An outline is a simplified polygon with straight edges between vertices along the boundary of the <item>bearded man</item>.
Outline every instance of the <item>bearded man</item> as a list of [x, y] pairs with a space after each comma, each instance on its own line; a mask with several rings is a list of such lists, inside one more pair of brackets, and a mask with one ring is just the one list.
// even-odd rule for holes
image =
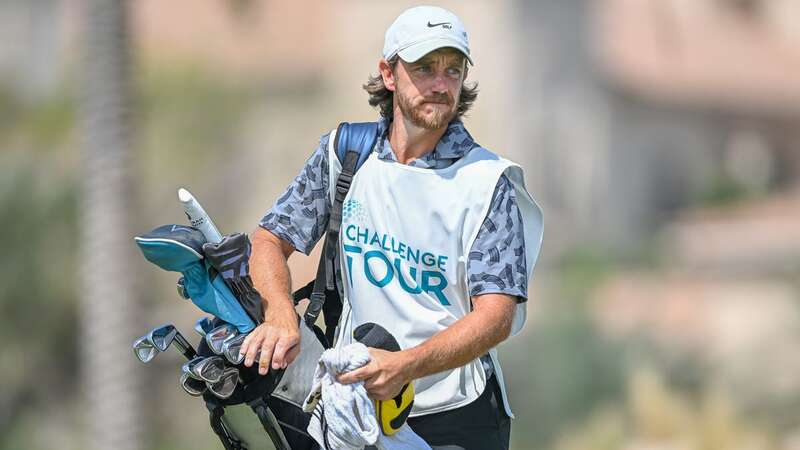
[[[413, 381], [417, 396], [407, 424], [430, 445], [470, 449], [508, 449], [511, 412], [495, 347], [524, 325], [528, 283], [539, 252], [542, 234], [542, 214], [525, 188], [521, 167], [482, 148], [467, 131], [461, 119], [477, 99], [477, 87], [465, 82], [472, 61], [465, 27], [456, 15], [442, 8], [423, 6], [404, 11], [388, 29], [378, 75], [370, 78], [365, 86], [371, 105], [379, 109], [378, 138], [371, 153], [355, 175], [346, 198], [338, 251], [341, 256], [337, 274], [342, 290], [343, 309], [335, 346], [352, 343], [352, 332], [358, 325], [374, 321], [397, 338], [402, 351], [390, 352], [370, 348], [371, 363], [340, 376], [341, 383], [363, 381], [371, 398], [385, 401], [397, 395], [405, 384]], [[297, 177], [261, 221], [252, 238], [251, 272], [255, 286], [264, 298], [265, 322], [253, 331], [242, 346], [247, 367], [258, 361], [261, 374], [290, 365], [300, 350], [298, 321], [290, 294], [290, 275], [285, 261], [294, 250], [308, 254], [323, 235], [330, 216], [332, 183], [341, 167], [332, 148], [333, 132], [323, 135], [319, 145]]]

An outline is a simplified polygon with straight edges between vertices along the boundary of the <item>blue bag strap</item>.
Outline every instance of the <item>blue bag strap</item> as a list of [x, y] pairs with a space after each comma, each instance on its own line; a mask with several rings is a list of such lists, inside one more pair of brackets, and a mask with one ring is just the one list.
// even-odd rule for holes
[[353, 172], [357, 171], [363, 164], [371, 152], [374, 145], [378, 138], [378, 122], [351, 123], [343, 122], [338, 126], [334, 144], [334, 149], [341, 164], [345, 162], [345, 154], [349, 151], [356, 151], [359, 155], [357, 162]]

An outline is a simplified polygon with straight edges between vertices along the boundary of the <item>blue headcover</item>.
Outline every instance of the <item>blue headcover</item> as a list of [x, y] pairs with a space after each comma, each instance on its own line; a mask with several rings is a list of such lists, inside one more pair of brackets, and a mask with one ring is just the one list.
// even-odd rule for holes
[[167, 271], [180, 272], [184, 278], [186, 291], [192, 302], [202, 310], [215, 316], [224, 321], [233, 325], [242, 333], [250, 332], [255, 326], [223, 279], [204, 259], [202, 247], [206, 240], [200, 231], [193, 227], [178, 225], [165, 225], [134, 238], [145, 258], [152, 263]]
[[344, 156], [347, 151], [355, 151], [359, 153], [359, 157], [355, 169], [357, 170], [364, 163], [371, 152], [374, 145], [378, 137], [378, 122], [352, 123], [345, 122], [340, 124], [337, 130], [334, 146], [338, 158], [340, 162], [344, 162]]

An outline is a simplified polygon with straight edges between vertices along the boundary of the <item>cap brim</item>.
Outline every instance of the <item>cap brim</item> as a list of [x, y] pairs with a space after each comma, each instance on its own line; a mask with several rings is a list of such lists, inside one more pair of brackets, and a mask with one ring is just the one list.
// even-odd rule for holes
[[468, 51], [464, 46], [459, 43], [449, 39], [433, 39], [412, 45], [399, 51], [398, 54], [403, 61], [411, 63], [415, 62], [431, 52], [443, 48], [453, 48], [461, 52], [466, 58], [470, 64], [474, 66], [474, 63], [470, 56]]

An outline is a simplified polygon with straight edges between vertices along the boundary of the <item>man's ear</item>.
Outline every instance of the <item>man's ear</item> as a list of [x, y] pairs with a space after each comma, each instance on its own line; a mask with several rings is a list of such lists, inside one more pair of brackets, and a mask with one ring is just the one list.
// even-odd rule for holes
[[380, 59], [378, 66], [384, 85], [390, 91], [394, 92], [396, 89], [394, 73], [391, 64], [384, 59]]

